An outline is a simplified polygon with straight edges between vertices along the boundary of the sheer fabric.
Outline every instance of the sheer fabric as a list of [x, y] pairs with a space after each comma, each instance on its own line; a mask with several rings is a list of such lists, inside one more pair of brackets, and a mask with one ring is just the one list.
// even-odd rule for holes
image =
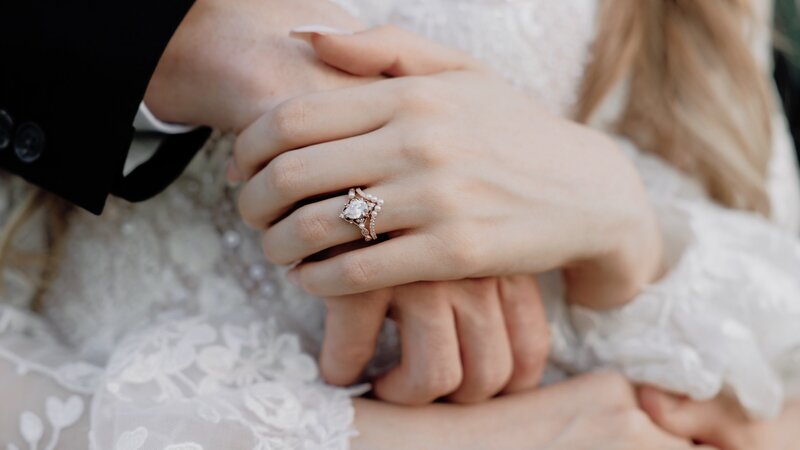
[[[4, 274], [9, 283], [0, 312], [0, 442], [7, 449], [91, 448], [100, 450], [299, 449], [344, 449], [355, 432], [350, 398], [364, 390], [326, 387], [319, 379], [315, 360], [323, 330], [324, 307], [284, 281], [283, 271], [264, 262], [258, 237], [238, 222], [232, 193], [223, 182], [223, 165], [230, 150], [230, 140], [217, 138], [204, 150], [181, 179], [155, 200], [133, 206], [114, 199], [101, 219], [78, 212], [72, 218], [60, 267], [38, 313], [29, 312], [32, 292], [26, 280], [12, 271]], [[785, 395], [800, 395], [800, 244], [797, 237], [800, 207], [796, 165], [782, 115], [775, 113], [776, 136], [770, 186], [775, 214], [774, 222], [714, 205], [696, 183], [623, 141], [619, 141], [640, 169], [658, 211], [667, 244], [669, 274], [622, 309], [600, 313], [564, 305], [558, 273], [541, 276], [554, 337], [551, 373], [576, 373], [604, 366], [617, 367], [631, 378], [706, 399], [728, 390], [756, 417], [777, 414]], [[596, 0], [342, 0], [338, 2], [368, 23], [395, 23], [476, 55], [557, 114], [569, 114], [595, 35]], [[395, 362], [398, 350], [391, 324], [387, 325], [370, 372], [379, 372]], [[754, 35], [753, 48], [766, 70], [770, 62], [766, 13], [762, 28]], [[0, 196], [0, 210], [7, 212], [16, 195], [6, 182]], [[34, 245], [40, 235], [33, 225], [25, 233]]]

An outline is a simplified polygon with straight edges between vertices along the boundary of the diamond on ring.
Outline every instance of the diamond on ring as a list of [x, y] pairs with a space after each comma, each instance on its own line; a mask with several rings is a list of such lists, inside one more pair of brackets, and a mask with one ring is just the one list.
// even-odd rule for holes
[[360, 188], [351, 188], [348, 193], [349, 201], [344, 207], [339, 217], [344, 220], [357, 226], [366, 241], [377, 240], [376, 227], [376, 220], [382, 208], [384, 201], [372, 195], [366, 193]]

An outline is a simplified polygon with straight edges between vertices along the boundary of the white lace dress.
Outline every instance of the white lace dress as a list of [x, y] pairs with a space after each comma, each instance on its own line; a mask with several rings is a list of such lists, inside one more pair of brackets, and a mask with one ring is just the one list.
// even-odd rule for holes
[[[350, 398], [362, 390], [332, 388], [320, 383], [314, 357], [321, 337], [324, 309], [319, 301], [304, 295], [283, 281], [282, 270], [264, 263], [257, 237], [238, 223], [231, 193], [221, 180], [229, 142], [219, 139], [203, 151], [183, 177], [162, 195], [138, 206], [114, 200], [100, 219], [80, 212], [72, 217], [62, 263], [38, 315], [30, 312], [30, 288], [14, 271], [4, 274], [10, 286], [0, 307], [0, 449], [184, 450], [215, 449], [344, 449], [355, 432]], [[708, 201], [696, 184], [625, 143], [648, 185], [661, 217], [668, 249], [669, 274], [624, 308], [603, 314], [563, 305], [557, 273], [541, 277], [554, 334], [551, 372], [564, 375], [604, 366], [617, 367], [634, 380], [652, 383], [706, 399], [724, 390], [735, 395], [756, 416], [775, 415], [787, 394], [800, 394], [800, 246], [797, 236], [800, 206], [795, 162], [782, 115], [775, 114], [775, 156], [770, 184], [776, 218], [772, 224], [751, 214], [727, 210]], [[394, 22], [477, 55], [554, 111], [565, 115], [574, 100], [595, 31], [596, 0], [352, 0], [343, 5], [369, 23]], [[392, 365], [397, 352], [395, 337], [387, 325], [373, 372]], [[754, 37], [754, 48], [766, 68], [768, 64], [767, 22]], [[0, 196], [0, 210], [5, 209], [14, 193], [6, 187]], [[35, 242], [36, 228], [25, 230]]]

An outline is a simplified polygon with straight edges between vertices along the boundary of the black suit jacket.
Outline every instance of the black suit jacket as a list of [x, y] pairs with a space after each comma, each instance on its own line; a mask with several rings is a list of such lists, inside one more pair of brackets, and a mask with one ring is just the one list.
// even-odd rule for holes
[[157, 193], [177, 176], [208, 135], [208, 130], [199, 130], [188, 135], [168, 138], [154, 161], [141, 167], [128, 178], [123, 178], [122, 171], [134, 132], [132, 123], [149, 81], [168, 42], [194, 0], [0, 0], [0, 166], [97, 214], [101, 212], [109, 193], [115, 193], [133, 200], [141, 200]]
[[777, 86], [781, 97], [784, 110], [786, 114], [789, 126], [798, 154], [798, 160], [800, 160], [800, 68], [792, 63], [790, 58], [784, 53], [775, 51], [775, 64], [774, 73]]

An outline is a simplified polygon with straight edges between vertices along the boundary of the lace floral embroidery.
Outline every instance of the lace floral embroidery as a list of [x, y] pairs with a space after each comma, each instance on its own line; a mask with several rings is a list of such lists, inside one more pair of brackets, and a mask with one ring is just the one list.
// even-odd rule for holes
[[[45, 404], [45, 412], [46, 422], [36, 413], [29, 411], [22, 412], [19, 421], [19, 432], [30, 450], [50, 450], [55, 449], [62, 431], [77, 423], [84, 411], [84, 402], [80, 397], [73, 395], [62, 401], [61, 399], [54, 396], [47, 397]], [[50, 438], [48, 443], [41, 447], [39, 445], [43, 438], [47, 427], [50, 432]], [[14, 444], [8, 444], [7, 450], [19, 450]]]

